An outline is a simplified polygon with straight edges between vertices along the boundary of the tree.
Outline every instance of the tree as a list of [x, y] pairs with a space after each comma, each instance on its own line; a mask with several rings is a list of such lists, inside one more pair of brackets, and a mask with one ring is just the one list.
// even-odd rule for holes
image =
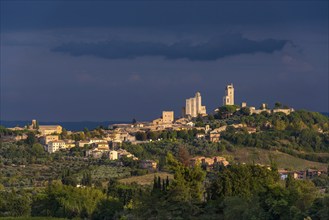
[[63, 127], [62, 132], [60, 135], [61, 139], [63, 140], [67, 138], [68, 134], [67, 130], [64, 128]]
[[29, 216], [31, 211], [31, 199], [29, 195], [28, 195], [26, 191], [14, 191], [16, 190], [11, 191], [1, 190], [0, 193], [0, 216], [12, 216], [16, 217], [21, 216]]
[[36, 143], [37, 141], [37, 140], [34, 133], [33, 132], [29, 132], [27, 135], [27, 139], [25, 141], [27, 144], [32, 145]]
[[[72, 186], [63, 185], [57, 182], [52, 182], [54, 183], [50, 183], [43, 194], [37, 194], [33, 200], [32, 209], [32, 216], [49, 216], [66, 218], [70, 219], [75, 218], [90, 219], [92, 215], [97, 209], [99, 203], [107, 199], [105, 194], [100, 190], [89, 187], [83, 188], [79, 188]], [[99, 213], [98, 211], [95, 213]]]
[[115, 219], [115, 214], [120, 211], [123, 210], [123, 205], [118, 199], [114, 198], [109, 198], [107, 199], [103, 199], [98, 202], [95, 210], [92, 214], [92, 219], [101, 219], [106, 220]]
[[190, 158], [191, 158], [189, 153], [185, 146], [183, 145], [182, 144], [179, 148], [178, 154], [178, 158], [181, 163], [185, 166], [188, 166], [190, 163]]
[[73, 177], [69, 169], [65, 169], [67, 170], [62, 171], [62, 174], [61, 181], [63, 185], [67, 185], [74, 186], [74, 188], [77, 184], [78, 183], [75, 177]]
[[213, 121], [215, 119], [214, 115], [210, 114], [207, 116], [209, 121]]
[[147, 134], [147, 138], [151, 140], [157, 140], [159, 136], [159, 134], [158, 133], [153, 131], [149, 131]]
[[44, 155], [45, 152], [43, 146], [41, 144], [37, 143], [33, 144], [33, 145], [31, 149], [31, 154], [36, 156], [37, 157], [41, 157], [39, 156]]
[[249, 116], [250, 114], [250, 108], [246, 107], [244, 107], [240, 109], [240, 113], [243, 115]]
[[274, 108], [277, 109], [278, 109], [282, 108], [282, 104], [279, 102], [275, 102]]
[[137, 132], [135, 136], [137, 140], [143, 141], [147, 140], [147, 134], [144, 132]]
[[224, 105], [226, 106], [222, 106], [218, 108], [218, 112], [216, 117], [220, 119], [223, 119], [228, 118], [234, 114], [232, 113], [235, 113], [237, 109], [238, 107], [239, 109], [239, 106], [233, 105]]
[[203, 182], [205, 178], [205, 173], [200, 166], [195, 166], [191, 168], [184, 165], [178, 161], [170, 153], [167, 155], [167, 159], [170, 169], [175, 172], [174, 177], [170, 185], [169, 190], [169, 198], [173, 201], [189, 201], [193, 203], [197, 203], [202, 201], [203, 193], [204, 193]]
[[83, 175], [81, 182], [82, 185], [87, 186], [92, 186], [92, 177], [90, 172], [84, 172]]

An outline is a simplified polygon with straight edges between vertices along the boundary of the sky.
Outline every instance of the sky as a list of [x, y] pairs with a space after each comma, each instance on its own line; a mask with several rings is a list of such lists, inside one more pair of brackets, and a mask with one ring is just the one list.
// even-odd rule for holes
[[29, 120], [33, 118], [42, 121], [86, 121], [131, 120], [135, 118], [140, 121], [154, 119], [160, 116], [163, 110], [175, 110], [175, 117], [179, 117], [186, 99], [194, 96], [197, 91], [201, 92], [203, 104], [209, 113], [222, 104], [225, 86], [230, 83], [234, 83], [236, 104], [246, 101], [248, 105], [258, 107], [264, 102], [272, 106], [278, 101], [296, 109], [305, 109], [313, 111], [328, 112], [328, 59], [328, 1], [201, 1], [54, 1], [1, 1], [1, 113], [1, 120]]

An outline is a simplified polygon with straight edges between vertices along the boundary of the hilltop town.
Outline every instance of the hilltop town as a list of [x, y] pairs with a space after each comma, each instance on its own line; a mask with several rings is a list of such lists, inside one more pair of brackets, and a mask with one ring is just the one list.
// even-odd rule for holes
[[[186, 189], [198, 191], [198, 196], [193, 198], [200, 202], [212, 200], [211, 196], [235, 195], [231, 188], [217, 190], [227, 177], [240, 194], [246, 190], [234, 177], [237, 173], [245, 178], [251, 178], [250, 182], [256, 181], [280, 184], [298, 180], [296, 184], [313, 184], [309, 192], [327, 196], [328, 191], [329, 135], [329, 118], [319, 113], [293, 109], [278, 102], [271, 108], [264, 102], [259, 108], [249, 106], [244, 102], [237, 106], [234, 97], [235, 93], [233, 83], [225, 87], [221, 106], [209, 113], [202, 103], [201, 93], [197, 91], [194, 97], [187, 98], [180, 117], [175, 117], [174, 111], [164, 110], [159, 118], [146, 122], [134, 121], [126, 124], [112, 124], [107, 127], [100, 126], [93, 130], [69, 131], [59, 125], [40, 125], [36, 119], [24, 127], [0, 128], [1, 141], [0, 154], [0, 187], [7, 189], [15, 188], [24, 189], [29, 188], [42, 189], [46, 186], [52, 186], [54, 190], [65, 190], [85, 193], [84, 189], [100, 189], [108, 192], [120, 202], [120, 211], [114, 211], [124, 216], [132, 214], [130, 209], [124, 207], [135, 201], [147, 202], [133, 193], [138, 190], [151, 198], [158, 196], [162, 199], [175, 191], [179, 181]], [[144, 213], [133, 213], [146, 218], [153, 215]], [[38, 208], [39, 204], [25, 202], [33, 208]], [[85, 201], [95, 197], [87, 196]], [[38, 202], [43, 202], [38, 198], [34, 198]], [[59, 215], [68, 217], [67, 213]], [[199, 212], [200, 216], [206, 215]]]
[[[31, 124], [24, 127], [7, 128], [15, 133], [7, 135], [2, 134], [1, 139], [4, 141], [15, 141], [26, 140], [30, 131], [35, 133], [37, 140], [43, 147], [46, 152], [53, 153], [62, 150], [68, 150], [75, 147], [84, 148], [89, 147], [84, 153], [86, 157], [100, 158], [105, 156], [112, 160], [117, 160], [123, 156], [132, 158], [137, 161], [139, 158], [119, 147], [124, 143], [128, 143], [134, 145], [157, 141], [170, 138], [162, 135], [165, 131], [169, 134], [174, 133], [173, 139], [177, 137], [177, 132], [193, 132], [193, 138], [206, 140], [215, 143], [220, 142], [221, 133], [226, 131], [229, 126], [238, 129], [245, 129], [249, 134], [255, 133], [260, 129], [254, 126], [250, 126], [246, 123], [235, 123], [234, 121], [229, 123], [212, 123], [218, 119], [229, 118], [235, 114], [238, 115], [273, 114], [280, 113], [287, 115], [295, 111], [294, 109], [275, 102], [274, 109], [269, 109], [267, 104], [263, 103], [258, 110], [253, 106], [247, 106], [247, 102], [242, 102], [241, 105], [235, 105], [234, 98], [235, 93], [233, 84], [230, 84], [225, 87], [224, 95], [222, 101], [222, 106], [214, 110], [213, 114], [207, 115], [206, 106], [202, 106], [202, 98], [200, 92], [196, 92], [195, 96], [190, 98], [186, 99], [186, 104], [182, 109], [182, 116], [176, 119], [173, 111], [163, 111], [161, 117], [148, 122], [142, 122], [134, 121], [129, 124], [112, 124], [105, 128], [101, 128], [93, 132], [87, 130], [75, 132], [68, 131], [60, 125], [39, 125], [38, 121], [34, 119]], [[150, 163], [150, 167], [156, 169], [156, 162]], [[324, 132], [320, 127], [318, 132]], [[268, 124], [269, 128], [274, 124]], [[221, 161], [226, 161], [224, 157]]]
[[[295, 110], [286, 106], [284, 107], [277, 102], [274, 109], [269, 109], [267, 104], [263, 103], [259, 109], [252, 106], [247, 106], [247, 102], [242, 102], [241, 105], [235, 105], [234, 98], [234, 88], [232, 83], [225, 87], [222, 106], [214, 111], [214, 114], [207, 116], [206, 106], [202, 106], [202, 98], [200, 92], [197, 92], [194, 97], [186, 99], [186, 104], [182, 109], [182, 116], [179, 118], [175, 118], [174, 111], [163, 111], [161, 117], [148, 122], [140, 122], [134, 121], [130, 124], [112, 124], [106, 129], [99, 129], [98, 135], [93, 135], [89, 132], [74, 132], [63, 129], [61, 125], [39, 125], [38, 121], [34, 119], [31, 124], [24, 127], [16, 127], [7, 129], [14, 131], [31, 131], [35, 132], [38, 141], [48, 153], [53, 153], [60, 150], [68, 150], [75, 147], [82, 147], [90, 146], [89, 150], [85, 151], [85, 156], [90, 156], [94, 158], [99, 158], [105, 155], [111, 160], [116, 160], [124, 156], [130, 157], [137, 160], [138, 158], [126, 151], [120, 148], [121, 144], [126, 142], [135, 145], [163, 139], [162, 137], [151, 134], [155, 134], [151, 132], [178, 131], [195, 131], [195, 139], [204, 139], [213, 142], [220, 142], [220, 136], [227, 128], [227, 124], [220, 126], [215, 126], [210, 123], [208, 123], [212, 117], [228, 117], [236, 112], [242, 112], [247, 115], [266, 113], [270, 114], [281, 113], [288, 115]], [[16, 135], [1, 136], [3, 140], [24, 140], [28, 137], [26, 132]], [[247, 129], [248, 133], [253, 133], [257, 131], [256, 127], [251, 127], [244, 123], [232, 123], [230, 126]], [[155, 161], [152, 166], [156, 169]]]

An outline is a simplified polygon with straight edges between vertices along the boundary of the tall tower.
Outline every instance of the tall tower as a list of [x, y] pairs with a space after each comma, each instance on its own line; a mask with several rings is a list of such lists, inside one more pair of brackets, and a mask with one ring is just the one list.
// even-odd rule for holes
[[192, 117], [196, 117], [200, 114], [202, 115], [206, 115], [206, 107], [204, 106], [202, 106], [202, 101], [200, 92], [197, 92], [194, 97], [187, 99], [186, 100], [185, 114], [182, 115], [186, 116], [190, 115]]
[[195, 94], [196, 108], [196, 113], [198, 114], [201, 110], [201, 96], [200, 92], [198, 92]]
[[234, 88], [232, 83], [228, 85], [227, 85], [225, 89], [225, 96], [223, 98], [223, 105], [234, 105]]

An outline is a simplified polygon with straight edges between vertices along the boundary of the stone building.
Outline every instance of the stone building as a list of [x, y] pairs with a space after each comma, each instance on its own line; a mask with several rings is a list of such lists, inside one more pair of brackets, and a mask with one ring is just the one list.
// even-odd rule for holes
[[156, 170], [157, 166], [157, 162], [156, 162], [153, 160], [145, 160], [141, 161], [141, 165], [140, 163], [141, 168], [145, 169]]
[[228, 85], [227, 85], [225, 89], [225, 96], [223, 98], [223, 103], [224, 107], [226, 105], [234, 105], [234, 88], [232, 83]]
[[43, 145], [47, 145], [49, 142], [53, 141], [57, 141], [59, 140], [59, 136], [57, 135], [45, 135], [47, 136], [42, 136], [40, 139], [40, 143], [45, 144]]
[[38, 131], [40, 132], [42, 136], [46, 135], [57, 134], [61, 134], [62, 132], [62, 127], [59, 125], [40, 125]]
[[187, 99], [186, 100], [186, 104], [184, 117], [189, 116], [193, 117], [197, 117], [199, 115], [206, 115], [206, 106], [202, 106], [202, 98], [200, 92], [197, 92], [194, 97]]
[[153, 125], [159, 125], [168, 124], [172, 124], [174, 121], [174, 112], [172, 111], [163, 111], [162, 113], [162, 117], [154, 120], [152, 121]]

